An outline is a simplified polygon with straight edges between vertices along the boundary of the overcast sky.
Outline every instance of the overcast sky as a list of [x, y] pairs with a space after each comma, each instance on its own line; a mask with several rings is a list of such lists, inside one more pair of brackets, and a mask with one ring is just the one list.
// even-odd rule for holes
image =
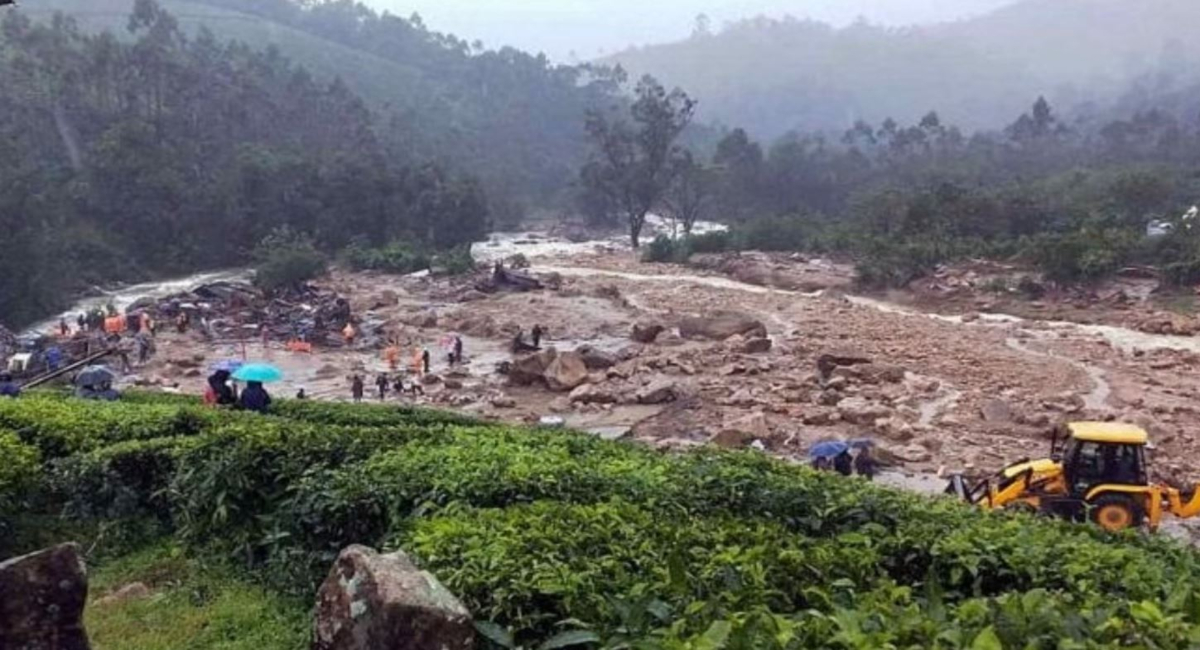
[[481, 39], [490, 48], [511, 44], [527, 51], [542, 51], [559, 61], [567, 61], [573, 52], [579, 59], [589, 59], [632, 46], [675, 40], [688, 36], [697, 14], [707, 14], [716, 28], [726, 21], [758, 15], [809, 17], [842, 26], [862, 15], [874, 22], [896, 25], [934, 22], [959, 18], [1001, 5], [1012, 0], [365, 0], [368, 5], [406, 17], [417, 11], [431, 29], [451, 33], [469, 40]]

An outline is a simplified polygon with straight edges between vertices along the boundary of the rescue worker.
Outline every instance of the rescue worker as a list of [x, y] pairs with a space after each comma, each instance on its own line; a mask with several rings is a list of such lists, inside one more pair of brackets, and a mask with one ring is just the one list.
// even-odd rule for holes
[[250, 381], [238, 400], [238, 404], [242, 409], [259, 413], [266, 413], [271, 403], [271, 397], [263, 387], [262, 382]]

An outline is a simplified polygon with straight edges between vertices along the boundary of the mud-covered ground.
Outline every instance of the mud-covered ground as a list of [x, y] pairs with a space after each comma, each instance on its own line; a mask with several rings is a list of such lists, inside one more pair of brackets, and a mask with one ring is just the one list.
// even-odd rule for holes
[[[157, 358], [140, 371], [142, 381], [200, 393], [205, 365], [226, 356], [267, 359], [283, 367], [289, 378], [274, 390], [290, 396], [302, 387], [315, 399], [349, 399], [349, 376], [364, 372], [369, 389], [376, 373], [387, 370], [380, 341], [390, 338], [401, 342], [405, 367], [416, 349], [428, 345], [434, 357], [432, 375], [422, 381], [424, 395], [388, 395], [387, 400], [436, 405], [517, 423], [560, 417], [569, 426], [676, 448], [710, 442], [733, 447], [757, 447], [785, 457], [802, 458], [811, 443], [832, 438], [873, 438], [885, 456], [912, 473], [992, 470], [1012, 460], [1046, 453], [1050, 428], [1066, 419], [1119, 418], [1142, 424], [1151, 431], [1160, 478], [1185, 481], [1200, 477], [1196, 412], [1200, 339], [1144, 333], [1111, 325], [1079, 325], [1046, 319], [1027, 320], [956, 308], [968, 299], [950, 300], [943, 316], [919, 311], [936, 307], [928, 296], [888, 302], [851, 296], [851, 269], [825, 260], [765, 255], [702, 258], [692, 266], [643, 264], [616, 242], [579, 243], [524, 237], [505, 239], [479, 249], [487, 260], [524, 252], [535, 274], [554, 288], [528, 293], [481, 294], [465, 279], [418, 278], [336, 272], [325, 283], [350, 299], [365, 334], [354, 347], [303, 354], [284, 352], [282, 341], [204, 341], [194, 334], [162, 333]], [[518, 386], [496, 368], [515, 359], [509, 350], [514, 335], [539, 323], [549, 332], [543, 344], [564, 353], [587, 346], [588, 372], [552, 390], [542, 383]], [[749, 336], [683, 338], [677, 329], [688, 317], [761, 323], [770, 344]], [[440, 344], [449, 333], [463, 336], [467, 364], [451, 369]], [[816, 361], [825, 354], [859, 362], [821, 375]], [[652, 344], [630, 339], [635, 324], [666, 329]], [[1156, 306], [1135, 300], [1120, 312], [1154, 314]]]

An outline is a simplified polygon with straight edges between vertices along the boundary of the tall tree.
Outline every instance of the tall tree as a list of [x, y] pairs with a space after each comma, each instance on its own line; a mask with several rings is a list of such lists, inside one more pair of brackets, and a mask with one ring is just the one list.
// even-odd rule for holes
[[682, 227], [685, 235], [690, 235], [696, 222], [706, 215], [711, 206], [714, 191], [712, 170], [695, 160], [694, 156], [690, 151], [686, 151], [674, 161], [673, 181], [665, 194], [664, 202], [674, 221]]
[[680, 89], [668, 91], [652, 77], [646, 75], [638, 83], [635, 91], [636, 99], [630, 108], [630, 119], [597, 111], [588, 111], [585, 127], [595, 149], [592, 161], [581, 173], [581, 180], [587, 189], [606, 195], [627, 222], [632, 245], [637, 249], [647, 215], [661, 200], [671, 183], [676, 166], [674, 162], [684, 151], [677, 143], [678, 137], [691, 121], [697, 103]]

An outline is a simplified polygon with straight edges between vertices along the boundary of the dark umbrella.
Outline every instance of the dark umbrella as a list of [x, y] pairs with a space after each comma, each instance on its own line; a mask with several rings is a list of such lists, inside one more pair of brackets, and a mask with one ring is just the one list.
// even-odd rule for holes
[[811, 447], [808, 454], [810, 458], [833, 458], [846, 451], [850, 448], [846, 442], [840, 441], [826, 441], [818, 443]]
[[97, 365], [87, 367], [80, 371], [76, 378], [75, 382], [77, 386], [93, 388], [101, 385], [107, 382], [110, 383], [115, 380], [115, 374], [105, 366]]

